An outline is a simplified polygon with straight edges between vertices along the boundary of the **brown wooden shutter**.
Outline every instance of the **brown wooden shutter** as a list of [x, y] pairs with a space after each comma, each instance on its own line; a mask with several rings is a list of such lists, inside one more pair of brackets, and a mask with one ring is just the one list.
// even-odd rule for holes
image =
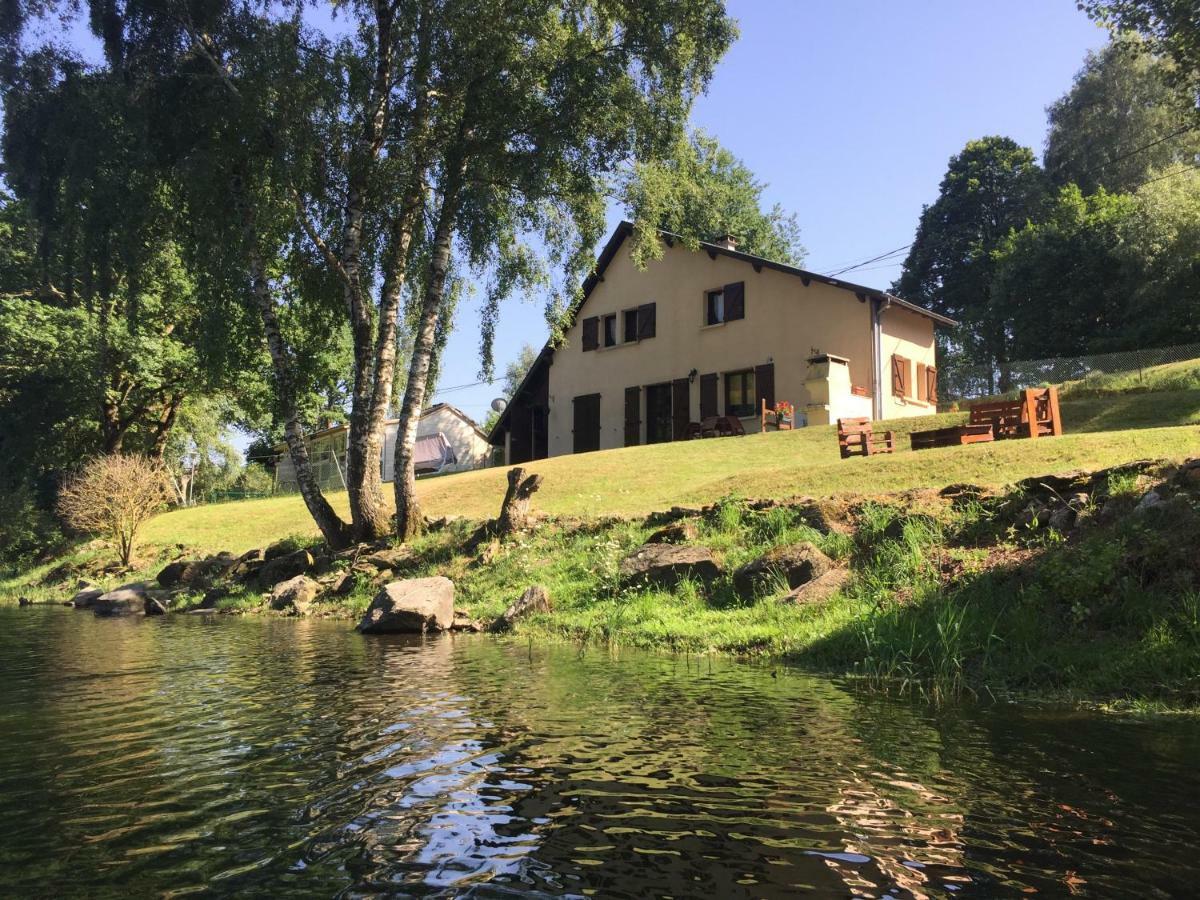
[[938, 401], [937, 380], [937, 369], [932, 366], [927, 366], [926, 371], [927, 386], [926, 392], [928, 402], [935, 405]]
[[624, 426], [625, 430], [624, 441], [625, 446], [637, 446], [640, 442], [640, 428], [641, 388], [637, 386], [625, 388], [625, 415]]
[[638, 308], [638, 340], [656, 337], [656, 303], [641, 304]]
[[672, 420], [673, 440], [686, 440], [688, 427], [690, 420], [690, 380], [685, 377], [676, 379], [672, 383]]
[[911, 389], [910, 378], [909, 360], [898, 355], [892, 355], [892, 390], [894, 395], [900, 397], [908, 396]]
[[756, 366], [755, 373], [756, 401], [756, 413], [761, 410], [764, 399], [768, 408], [773, 410], [775, 402], [774, 367], [773, 363]]
[[927, 377], [927, 368], [925, 364], [921, 363], [917, 363], [916, 370], [916, 396], [919, 401], [925, 401], [927, 398], [928, 382]]
[[599, 317], [591, 317], [583, 320], [582, 325], [582, 351], [592, 351], [598, 349], [599, 339]]
[[744, 281], [725, 285], [723, 289], [724, 299], [724, 317], [726, 322], [745, 318], [745, 300]]
[[718, 373], [711, 373], [700, 376], [700, 415], [701, 419], [718, 416]]

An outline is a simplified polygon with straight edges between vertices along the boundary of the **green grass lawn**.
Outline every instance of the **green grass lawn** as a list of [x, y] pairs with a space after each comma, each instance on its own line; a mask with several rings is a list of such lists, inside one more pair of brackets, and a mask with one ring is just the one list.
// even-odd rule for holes
[[[1098, 468], [1142, 457], [1181, 457], [1200, 452], [1200, 389], [1063, 400], [1062, 409], [1066, 433], [1062, 438], [1013, 441], [913, 453], [908, 450], [908, 432], [965, 421], [965, 412], [891, 421], [880, 426], [896, 430], [899, 451], [893, 456], [840, 460], [833, 427], [815, 427], [765, 435], [653, 445], [554, 458], [528, 464], [528, 468], [544, 475], [543, 487], [535, 498], [535, 508], [549, 514], [579, 516], [638, 515], [680, 504], [706, 504], [728, 495], [777, 498], [850, 492], [870, 494], [967, 482], [997, 486], [1040, 474], [1074, 468]], [[197, 507], [165, 513], [150, 523], [143, 538], [158, 546], [178, 543], [202, 550], [240, 552], [286, 536], [317, 534], [299, 496], [291, 496]], [[428, 516], [458, 515], [481, 520], [496, 514], [506, 486], [505, 468], [495, 468], [421, 481], [420, 494]], [[344, 493], [329, 498], [341, 513], [347, 512]]]

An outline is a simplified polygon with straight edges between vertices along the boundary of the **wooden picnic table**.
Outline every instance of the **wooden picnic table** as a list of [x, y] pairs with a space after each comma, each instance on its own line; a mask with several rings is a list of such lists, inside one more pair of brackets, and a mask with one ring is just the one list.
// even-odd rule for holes
[[910, 433], [911, 450], [917, 450], [992, 442], [994, 438], [992, 425], [973, 425], [969, 424], [915, 432]]

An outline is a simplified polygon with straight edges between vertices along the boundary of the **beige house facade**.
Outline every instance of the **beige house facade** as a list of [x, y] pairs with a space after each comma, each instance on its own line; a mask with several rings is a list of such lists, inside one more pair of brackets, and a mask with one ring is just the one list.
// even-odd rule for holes
[[761, 409], [787, 400], [795, 409], [797, 426], [827, 424], [841, 417], [897, 418], [935, 412], [937, 367], [934, 329], [954, 322], [891, 295], [738, 252], [732, 242], [701, 244], [697, 251], [664, 234], [663, 256], [639, 271], [624, 246], [633, 227], [623, 222], [609, 241], [584, 289], [584, 298], [559, 347], [544, 349], [490, 435], [491, 443], [504, 445], [508, 462], [686, 438], [689, 423], [715, 416], [737, 416], [747, 432], [758, 431]]

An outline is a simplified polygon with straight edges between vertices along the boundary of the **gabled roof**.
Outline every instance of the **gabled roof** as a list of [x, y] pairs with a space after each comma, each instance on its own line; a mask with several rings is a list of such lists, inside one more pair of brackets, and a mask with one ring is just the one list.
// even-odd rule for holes
[[[757, 272], [765, 268], [799, 277], [806, 288], [813, 281], [846, 290], [862, 300], [869, 298], [882, 300], [928, 318], [938, 325], [953, 326], [958, 324], [955, 320], [924, 308], [887, 292], [834, 278], [701, 240], [698, 247], [713, 259], [719, 254], [749, 263]], [[618, 225], [598, 256], [594, 271], [584, 280], [581, 301], [571, 313], [568, 328], [574, 324], [596, 285], [603, 280], [605, 272], [626, 239], [634, 233], [634, 225], [628, 221], [621, 221]], [[499, 443], [498, 434], [507, 427], [508, 412], [512, 401], [521, 395], [530, 376], [538, 367], [553, 356], [553, 348], [547, 342], [505, 409], [494, 424], [488, 436], [489, 442]], [[682, 236], [659, 229], [659, 234], [670, 245], [683, 240]]]

